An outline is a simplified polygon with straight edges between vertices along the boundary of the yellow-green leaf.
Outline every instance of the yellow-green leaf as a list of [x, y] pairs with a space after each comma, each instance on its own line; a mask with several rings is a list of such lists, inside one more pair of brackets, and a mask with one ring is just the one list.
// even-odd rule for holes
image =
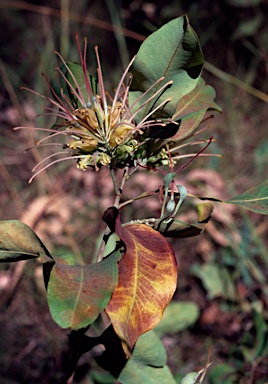
[[40, 257], [43, 263], [53, 259], [44, 245], [39, 238], [31, 228], [25, 224], [17, 220], [8, 220], [6, 221], [0, 221], [0, 262], [15, 262], [15, 261], [31, 259]]
[[225, 202], [241, 206], [257, 213], [264, 214], [268, 215], [268, 179], [267, 179], [259, 185], [250, 189], [235, 197]]
[[160, 338], [166, 334], [174, 334], [187, 328], [194, 324], [197, 320], [199, 316], [199, 310], [198, 305], [194, 303], [189, 301], [182, 302], [172, 301], [167, 307], [161, 320], [154, 330]]
[[118, 379], [121, 384], [162, 384], [166, 383], [171, 384], [175, 384], [176, 382], [166, 364], [166, 352], [160, 340], [153, 330], [140, 336], [135, 346], [131, 359], [128, 360], [126, 365], [120, 374]]

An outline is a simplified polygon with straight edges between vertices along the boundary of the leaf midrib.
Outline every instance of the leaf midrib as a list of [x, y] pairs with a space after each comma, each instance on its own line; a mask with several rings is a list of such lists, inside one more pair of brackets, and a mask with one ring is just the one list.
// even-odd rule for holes
[[76, 309], [77, 309], [81, 294], [82, 290], [84, 274], [83, 268], [81, 266], [80, 269], [80, 282], [78, 292], [76, 296], [76, 299], [73, 306], [73, 312], [70, 324], [70, 326], [76, 325], [74, 323], [74, 321], [76, 313]]
[[267, 196], [265, 197], [260, 198], [248, 199], [239, 200], [233, 199], [228, 202], [236, 203], [241, 202], [241, 203], [252, 202], [260, 201], [264, 200], [268, 200], [268, 197]]

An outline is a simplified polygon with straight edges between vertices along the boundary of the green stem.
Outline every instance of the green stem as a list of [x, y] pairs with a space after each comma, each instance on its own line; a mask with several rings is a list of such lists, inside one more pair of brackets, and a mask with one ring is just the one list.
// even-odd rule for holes
[[158, 189], [154, 191], [148, 191], [143, 193], [135, 198], [133, 198], [124, 202], [119, 205], [119, 209], [120, 209], [125, 206], [134, 202], [135, 201], [140, 200], [140, 199], [148, 197], [153, 196], [159, 193], [159, 189]]
[[[129, 168], [127, 165], [124, 169], [123, 177], [122, 178], [120, 188], [115, 189], [116, 195], [114, 203], [114, 206], [117, 208], [119, 208], [120, 199], [122, 194], [125, 183], [129, 177]], [[115, 186], [116, 184], [116, 182], [114, 178], [114, 172], [113, 174], [111, 170], [111, 174], [114, 184]]]
[[[114, 170], [112, 168], [110, 172], [114, 187], [115, 192], [115, 196], [114, 207], [119, 208], [120, 199], [122, 194], [123, 188], [126, 182], [130, 175], [128, 166], [127, 165], [124, 169], [123, 177], [122, 178], [120, 187], [118, 188], [115, 176]], [[102, 242], [101, 243], [97, 257], [96, 262], [100, 262], [103, 258], [104, 253], [105, 249], [106, 243], [104, 239], [109, 235], [110, 231], [109, 227], [107, 226], [104, 233]]]
[[114, 187], [116, 197], [119, 193], [119, 191], [116, 181], [115, 174], [113, 169], [111, 169], [110, 172]]
[[105, 240], [104, 240], [109, 233], [110, 233], [110, 230], [108, 226], [107, 226], [103, 235], [103, 237], [99, 250], [97, 257], [96, 262], [100, 262], [103, 258], [105, 248], [106, 244]]

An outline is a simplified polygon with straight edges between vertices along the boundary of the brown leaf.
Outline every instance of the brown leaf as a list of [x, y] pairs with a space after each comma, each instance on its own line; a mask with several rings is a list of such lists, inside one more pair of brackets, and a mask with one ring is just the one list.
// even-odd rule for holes
[[123, 342], [125, 342], [130, 350], [132, 350], [136, 341], [139, 336], [155, 327], [162, 317], [163, 312], [173, 295], [176, 288], [177, 280], [177, 268], [175, 256], [173, 250], [165, 238], [158, 232], [146, 225], [140, 224], [121, 226], [118, 210], [114, 207], [107, 210], [104, 216], [106, 223], [113, 227], [113, 219], [115, 231], [126, 246], [126, 251], [119, 263], [119, 273], [118, 284], [106, 309], [115, 330]]

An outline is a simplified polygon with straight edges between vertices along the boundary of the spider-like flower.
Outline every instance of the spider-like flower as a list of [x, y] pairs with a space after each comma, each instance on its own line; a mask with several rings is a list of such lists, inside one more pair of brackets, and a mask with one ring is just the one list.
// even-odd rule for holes
[[[62, 87], [56, 90], [54, 82], [49, 80], [46, 75], [42, 73], [50, 88], [53, 98], [47, 97], [27, 88], [23, 88], [46, 99], [53, 104], [53, 108], [44, 108], [47, 115], [53, 115], [57, 117], [57, 124], [52, 129], [42, 128], [37, 129], [51, 132], [50, 135], [39, 141], [37, 145], [46, 140], [62, 134], [69, 138], [68, 143], [64, 145], [65, 151], [53, 154], [39, 163], [34, 170], [47, 159], [57, 155], [67, 153], [69, 155], [54, 161], [37, 171], [30, 181], [38, 174], [51, 165], [61, 161], [75, 158], [79, 169], [86, 170], [89, 166], [97, 170], [102, 166], [108, 166], [112, 167], [125, 165], [139, 149], [143, 140], [144, 129], [156, 125], [165, 125], [169, 119], [153, 119], [152, 116], [165, 104], [171, 99], [166, 100], [151, 111], [136, 124], [136, 116], [145, 105], [162, 93], [165, 88], [171, 85], [171, 81], [161, 86], [160, 84], [164, 79], [163, 77], [158, 80], [138, 99], [129, 105], [128, 95], [132, 76], [127, 74], [136, 57], [133, 57], [123, 74], [112, 99], [105, 90], [100, 61], [97, 46], [95, 50], [97, 62], [98, 91], [95, 92], [94, 79], [88, 75], [86, 62], [87, 46], [87, 38], [84, 39], [83, 53], [76, 34], [76, 40], [81, 63], [81, 67], [72, 63], [66, 63], [60, 54], [56, 52], [62, 63], [61, 67], [57, 67], [56, 71], [60, 74]], [[157, 91], [149, 96], [150, 91], [159, 84]], [[16, 127], [15, 129], [26, 128], [24, 127]], [[79, 68], [79, 76], [76, 75]]]

